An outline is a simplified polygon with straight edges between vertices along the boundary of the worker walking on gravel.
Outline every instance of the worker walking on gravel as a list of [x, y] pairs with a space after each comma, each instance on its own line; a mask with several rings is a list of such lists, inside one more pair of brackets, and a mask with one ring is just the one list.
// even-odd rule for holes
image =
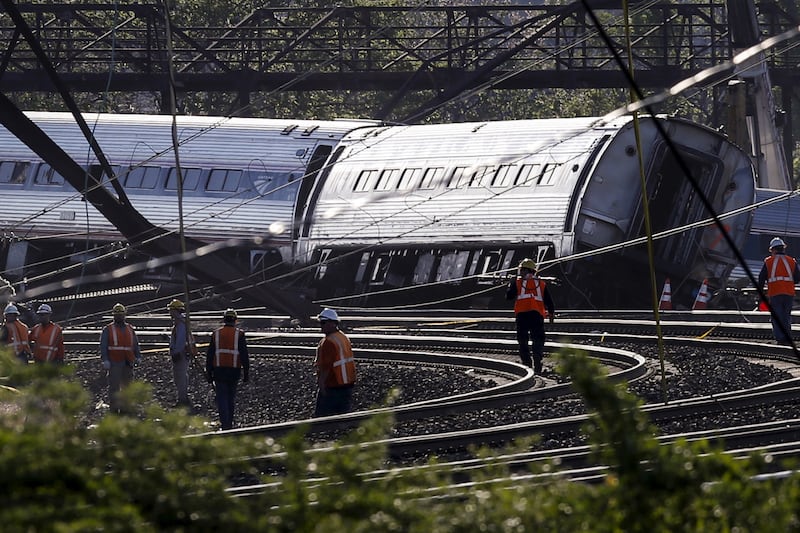
[[112, 309], [113, 321], [102, 330], [100, 342], [100, 348], [101, 360], [104, 368], [108, 373], [109, 397], [110, 411], [120, 413], [122, 409], [120, 392], [133, 381], [133, 367], [141, 361], [141, 353], [137, 336], [132, 326], [126, 322], [126, 307], [120, 303], [116, 303]]
[[48, 304], [41, 304], [36, 312], [40, 322], [32, 327], [29, 334], [29, 339], [32, 349], [34, 361], [37, 363], [44, 363], [48, 362], [62, 364], [64, 361], [64, 344], [62, 328], [57, 324], [51, 321], [52, 313], [52, 307]]
[[19, 311], [16, 305], [12, 304], [8, 304], [4, 310], [4, 322], [0, 328], [0, 343], [7, 345], [15, 356], [22, 362], [27, 363], [30, 354], [29, 339], [29, 330], [27, 325], [19, 320]]
[[183, 302], [174, 298], [167, 307], [173, 322], [169, 345], [169, 351], [172, 363], [174, 381], [177, 392], [177, 405], [187, 407], [191, 405], [188, 393], [189, 377], [189, 367], [197, 353], [196, 345], [193, 336], [187, 327], [185, 306]]
[[352, 394], [356, 379], [356, 368], [351, 344], [348, 338], [339, 328], [339, 317], [335, 310], [326, 307], [318, 316], [321, 329], [325, 336], [318, 345], [316, 353], [315, 365], [317, 378], [317, 391], [315, 411], [314, 417], [325, 416], [349, 412], [352, 407]]
[[770, 241], [769, 250], [771, 255], [765, 259], [758, 277], [758, 288], [762, 289], [767, 283], [767, 295], [772, 311], [771, 318], [774, 336], [778, 344], [785, 345], [791, 345], [791, 325], [792, 321], [791, 314], [795, 292], [795, 286], [800, 280], [800, 269], [795, 258], [786, 255], [786, 244], [781, 238], [775, 237]]
[[[539, 278], [536, 263], [531, 259], [525, 258], [519, 264], [517, 277], [509, 282], [506, 294], [506, 299], [515, 301], [514, 307], [516, 327], [520, 358], [523, 364], [528, 367], [532, 367], [538, 376], [542, 373], [543, 350], [545, 342], [545, 332], [544, 323], [545, 315], [549, 316], [549, 322], [553, 324], [555, 312], [553, 302], [545, 282]], [[533, 349], [529, 348], [530, 341]]]
[[236, 326], [238, 316], [234, 309], [230, 308], [223, 313], [224, 325], [213, 332], [209, 345], [206, 360], [206, 374], [208, 382], [214, 384], [221, 427], [222, 430], [233, 429], [236, 391], [240, 376], [243, 376], [243, 382], [248, 383], [250, 363], [245, 336], [245, 332]]

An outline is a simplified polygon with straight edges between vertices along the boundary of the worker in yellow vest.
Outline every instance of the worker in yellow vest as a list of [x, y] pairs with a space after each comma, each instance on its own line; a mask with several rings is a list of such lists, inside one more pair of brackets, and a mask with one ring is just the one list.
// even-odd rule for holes
[[177, 405], [187, 407], [191, 405], [188, 393], [189, 378], [188, 373], [190, 363], [197, 354], [194, 338], [187, 326], [185, 304], [178, 299], [174, 299], [168, 304], [167, 308], [173, 321], [173, 326], [170, 337], [169, 346], [169, 351], [173, 367], [173, 377], [177, 392]]

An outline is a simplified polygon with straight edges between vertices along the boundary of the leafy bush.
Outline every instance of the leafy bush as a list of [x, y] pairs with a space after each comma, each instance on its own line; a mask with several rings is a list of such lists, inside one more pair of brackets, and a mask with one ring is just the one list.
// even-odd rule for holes
[[[529, 476], [512, 475], [496, 450], [486, 448], [474, 451], [487, 465], [475, 471], [470, 483], [456, 482], [449, 467], [434, 460], [414, 468], [388, 467], [385, 442], [394, 421], [387, 415], [375, 417], [329, 448], [312, 447], [299, 431], [282, 440], [193, 436], [206, 430], [205, 421], [177, 412], [166, 412], [152, 401], [146, 386], [134, 383], [126, 394], [128, 416], [109, 415], [94, 427], [82, 427], [80, 414], [87, 408], [85, 393], [66, 367], [21, 365], [5, 353], [0, 359], [4, 387], [0, 393], [0, 471], [6, 491], [0, 515], [4, 531], [75, 531], [92, 530], [133, 531], [199, 531], [212, 530], [298, 532], [351, 531], [471, 532], [476, 531], [769, 531], [798, 529], [798, 478], [753, 482], [751, 476], [765, 465], [763, 456], [736, 461], [705, 443], [658, 445], [654, 430], [640, 410], [637, 399], [604, 379], [598, 365], [579, 352], [559, 355], [562, 371], [568, 374], [594, 414], [586, 429], [598, 461], [612, 466], [603, 484], [584, 484], [560, 478], [556, 464], [532, 465]], [[225, 489], [242, 480], [257, 480], [266, 484], [248, 497], [234, 497]], [[268, 458], [274, 465], [267, 474], [256, 470], [257, 458]], [[530, 441], [514, 442], [504, 453], [529, 450]]]

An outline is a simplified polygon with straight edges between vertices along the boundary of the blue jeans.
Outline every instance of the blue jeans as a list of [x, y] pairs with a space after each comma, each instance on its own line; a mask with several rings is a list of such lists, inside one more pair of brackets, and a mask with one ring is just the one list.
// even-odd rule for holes
[[215, 380], [216, 397], [219, 414], [221, 429], [225, 430], [233, 428], [236, 389], [238, 380], [220, 380]]
[[[528, 367], [533, 367], [537, 373], [541, 372], [542, 368], [543, 351], [545, 340], [544, 318], [537, 311], [527, 311], [516, 314], [516, 328], [520, 357], [523, 364]], [[531, 357], [531, 351], [533, 356], [533, 361]], [[532, 346], [529, 348], [529, 341]]]
[[791, 344], [791, 325], [792, 321], [791, 314], [794, 296], [790, 295], [775, 295], [768, 298], [773, 311], [771, 318], [774, 337], [779, 344]]
[[346, 413], [351, 410], [352, 392], [353, 386], [347, 386], [345, 387], [328, 388], [323, 391], [317, 390], [316, 405], [314, 416], [318, 417]]

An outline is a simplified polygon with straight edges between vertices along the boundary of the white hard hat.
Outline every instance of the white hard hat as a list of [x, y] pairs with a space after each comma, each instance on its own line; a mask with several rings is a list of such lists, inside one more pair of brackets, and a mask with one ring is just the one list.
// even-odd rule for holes
[[41, 304], [37, 311], [35, 312], [38, 314], [50, 314], [52, 313], [52, 309], [50, 305], [46, 304]]
[[5, 307], [4, 312], [4, 314], [19, 314], [18, 308], [13, 304], [9, 304]]
[[339, 317], [335, 310], [328, 308], [324, 308], [318, 316], [318, 320], [323, 321], [323, 320], [339, 322]]
[[769, 248], [771, 249], [777, 247], [785, 247], [786, 245], [784, 241], [780, 238], [778, 237], [774, 237], [770, 242]]

